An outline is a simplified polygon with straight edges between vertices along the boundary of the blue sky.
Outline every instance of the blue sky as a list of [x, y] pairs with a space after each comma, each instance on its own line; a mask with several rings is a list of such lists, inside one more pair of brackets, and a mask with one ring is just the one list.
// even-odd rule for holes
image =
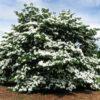
[[[75, 15], [79, 17], [82, 17], [83, 22], [91, 26], [91, 27], [95, 27], [100, 28], [100, 0], [0, 0], [0, 36], [1, 36], [3, 32], [10, 31], [11, 27], [12, 24], [16, 24], [17, 22], [17, 18], [15, 14], [14, 15], [14, 11], [19, 10], [22, 8], [24, 3], [28, 3], [33, 2], [34, 6], [41, 7], [39, 8], [43, 7], [48, 8], [51, 10], [49, 11], [57, 12], [57, 13], [61, 11], [62, 10], [70, 9], [73, 13], [77, 13]], [[97, 37], [100, 37], [100, 34], [98, 33]]]

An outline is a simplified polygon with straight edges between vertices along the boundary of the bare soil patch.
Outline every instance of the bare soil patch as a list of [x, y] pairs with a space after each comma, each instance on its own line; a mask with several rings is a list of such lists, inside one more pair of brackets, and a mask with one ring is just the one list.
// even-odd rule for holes
[[7, 87], [2, 87], [1, 85], [0, 90], [0, 100], [100, 100], [100, 91], [88, 91], [80, 92], [82, 91], [78, 92], [68, 93], [67, 94], [63, 93], [45, 93], [47, 92], [43, 93], [39, 93], [25, 94], [13, 92], [8, 90]]

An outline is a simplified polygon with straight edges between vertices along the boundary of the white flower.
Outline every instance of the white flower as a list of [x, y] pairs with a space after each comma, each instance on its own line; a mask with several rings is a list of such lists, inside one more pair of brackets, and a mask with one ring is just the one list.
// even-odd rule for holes
[[100, 65], [98, 65], [97, 64], [96, 69], [100, 69]]
[[28, 25], [36, 25], [39, 24], [35, 21], [32, 22], [32, 21], [29, 22], [25, 24]]
[[70, 82], [69, 83], [67, 88], [66, 86], [66, 90], [73, 91], [71, 90], [76, 89], [76, 86]]

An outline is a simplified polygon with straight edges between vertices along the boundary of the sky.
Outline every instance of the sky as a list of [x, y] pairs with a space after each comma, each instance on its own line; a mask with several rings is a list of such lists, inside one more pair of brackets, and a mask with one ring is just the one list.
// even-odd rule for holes
[[[42, 8], [49, 8], [50, 10], [50, 11], [59, 13], [60, 11], [64, 10], [68, 10], [70, 9], [74, 14], [75, 12], [75, 16], [81, 17], [83, 22], [87, 24], [88, 25], [90, 25], [90, 27], [95, 28], [93, 27], [100, 28], [100, 0], [0, 0], [0, 37], [2, 36], [4, 32], [6, 32], [10, 31], [11, 27], [11, 25], [16, 24], [17, 22], [17, 18], [14, 12], [15, 11], [19, 11], [23, 8], [23, 4], [27, 3], [31, 3], [31, 1], [34, 5], [34, 6]], [[100, 37], [99, 31], [97, 35], [96, 36], [96, 37]], [[100, 41], [98, 41], [97, 44], [100, 44]]]

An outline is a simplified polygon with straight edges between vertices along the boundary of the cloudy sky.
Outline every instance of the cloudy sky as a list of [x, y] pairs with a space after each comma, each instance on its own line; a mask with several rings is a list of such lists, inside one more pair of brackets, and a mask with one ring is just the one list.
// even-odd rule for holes
[[[51, 11], [59, 13], [62, 10], [70, 9], [72, 12], [76, 13], [76, 16], [81, 17], [82, 17], [82, 18], [84, 22], [85, 23], [91, 26], [91, 27], [95, 27], [100, 28], [100, 0], [0, 0], [0, 36], [1, 36], [3, 32], [10, 31], [11, 26], [12, 24], [16, 24], [17, 22], [17, 18], [15, 14], [14, 15], [14, 11], [19, 10], [22, 8], [24, 3], [28, 3], [33, 2], [34, 6], [37, 6], [41, 8], [42, 7], [49, 8], [50, 10]], [[99, 33], [97, 36], [100, 37]]]

